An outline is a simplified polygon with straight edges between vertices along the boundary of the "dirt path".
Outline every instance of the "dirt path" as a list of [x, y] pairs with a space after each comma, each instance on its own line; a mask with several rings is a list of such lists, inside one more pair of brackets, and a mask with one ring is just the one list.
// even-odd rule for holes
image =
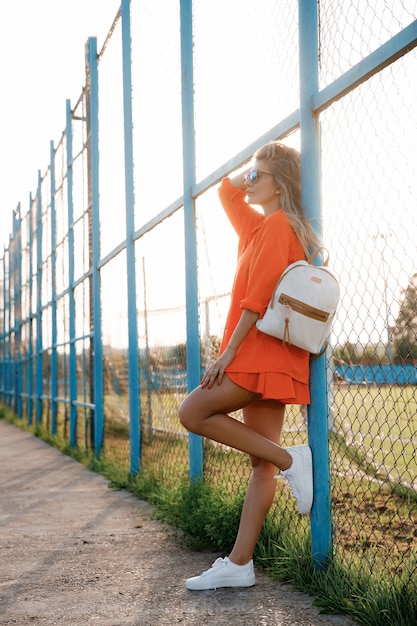
[[223, 625], [234, 626], [348, 626], [354, 623], [344, 617], [320, 615], [311, 598], [272, 581], [263, 572], [257, 572], [257, 585], [251, 589], [192, 592], [185, 590], [184, 579], [207, 568], [218, 555], [191, 552], [177, 544], [169, 528], [152, 519], [152, 507], [125, 492], [108, 489], [106, 480], [38, 439], [0, 419], [0, 624], [86, 626], [96, 624], [103, 626]]

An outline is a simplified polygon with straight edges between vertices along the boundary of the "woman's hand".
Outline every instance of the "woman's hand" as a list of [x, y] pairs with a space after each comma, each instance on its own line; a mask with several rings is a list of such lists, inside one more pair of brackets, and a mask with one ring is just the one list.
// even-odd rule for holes
[[226, 367], [231, 363], [235, 356], [237, 351], [255, 324], [259, 317], [258, 313], [245, 309], [243, 309], [238, 323], [230, 339], [228, 346], [221, 355], [207, 371], [203, 377], [201, 383], [201, 387], [211, 389], [216, 379], [219, 386], [222, 382]]
[[202, 379], [201, 384], [201, 388], [212, 388], [217, 378], [217, 384], [220, 385], [222, 381], [225, 372], [225, 368], [229, 365], [235, 356], [236, 350], [231, 347], [227, 347], [220, 357], [217, 359], [205, 373]]
[[233, 186], [243, 191], [247, 190], [246, 189], [245, 178], [244, 180], [245, 174], [246, 174], [250, 171], [250, 167], [232, 177], [228, 178]]

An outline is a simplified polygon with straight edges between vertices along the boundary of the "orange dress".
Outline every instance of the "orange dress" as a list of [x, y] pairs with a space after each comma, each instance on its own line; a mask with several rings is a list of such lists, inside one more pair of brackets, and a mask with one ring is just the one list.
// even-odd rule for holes
[[[277, 281], [285, 268], [290, 264], [305, 257], [303, 249], [285, 214], [280, 210], [266, 217], [251, 207], [245, 200], [245, 193], [232, 185], [229, 179], [224, 178], [219, 188], [219, 196], [224, 209], [239, 238], [237, 267], [231, 297], [231, 301], [219, 354], [224, 351], [239, 320], [243, 309], [259, 313], [260, 317], [264, 315]], [[299, 348], [282, 344], [281, 340], [262, 333], [254, 326], [237, 351], [235, 357], [226, 369], [228, 377], [242, 387], [261, 394], [264, 399], [277, 399], [284, 403], [308, 404], [310, 400], [308, 381], [309, 377], [309, 353]]]

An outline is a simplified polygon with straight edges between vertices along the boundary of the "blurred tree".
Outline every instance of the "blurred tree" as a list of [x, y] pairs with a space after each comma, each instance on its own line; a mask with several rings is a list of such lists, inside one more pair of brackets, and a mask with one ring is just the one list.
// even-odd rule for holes
[[392, 336], [395, 352], [395, 358], [402, 362], [409, 361], [413, 361], [417, 359], [417, 272], [412, 276], [406, 289], [402, 291], [401, 297], [399, 314], [392, 330]]
[[336, 346], [333, 353], [334, 357], [335, 363], [342, 362], [349, 364], [356, 364], [360, 363], [361, 357], [363, 353], [363, 348], [356, 344], [347, 341], [344, 345]]

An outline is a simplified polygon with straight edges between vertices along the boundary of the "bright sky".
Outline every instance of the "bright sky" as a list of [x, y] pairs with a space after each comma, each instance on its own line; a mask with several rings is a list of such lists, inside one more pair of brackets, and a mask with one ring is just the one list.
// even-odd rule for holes
[[12, 213], [20, 200], [23, 212], [27, 211], [30, 192], [36, 192], [38, 169], [43, 175], [49, 165], [50, 140], [58, 141], [65, 126], [65, 102], [68, 97], [75, 103], [81, 93], [85, 74], [84, 51], [85, 43], [90, 36], [97, 36], [99, 50], [120, 5], [120, 0], [12, 0], [1, 4], [0, 49], [1, 94], [0, 101], [0, 246], [7, 244], [12, 226]]

